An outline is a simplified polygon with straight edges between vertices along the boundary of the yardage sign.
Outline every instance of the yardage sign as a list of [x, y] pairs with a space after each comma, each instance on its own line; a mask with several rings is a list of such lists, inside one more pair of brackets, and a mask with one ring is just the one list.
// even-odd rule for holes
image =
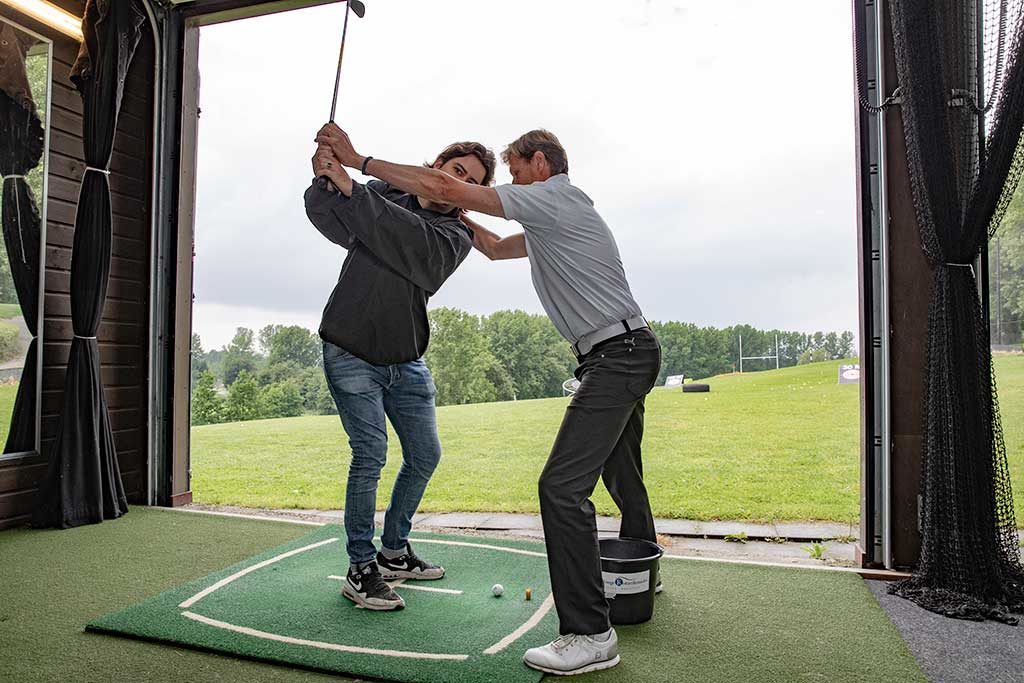
[[860, 380], [860, 364], [854, 364], [850, 365], [839, 365], [839, 384], [857, 384]]
[[683, 383], [684, 375], [673, 375], [667, 377], [664, 386], [669, 387], [679, 386]]

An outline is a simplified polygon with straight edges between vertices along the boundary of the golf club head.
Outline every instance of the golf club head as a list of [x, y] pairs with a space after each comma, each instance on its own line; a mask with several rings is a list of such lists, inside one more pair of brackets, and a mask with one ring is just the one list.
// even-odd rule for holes
[[360, 0], [347, 0], [349, 7], [359, 18], [363, 18], [365, 14], [365, 7], [364, 3]]

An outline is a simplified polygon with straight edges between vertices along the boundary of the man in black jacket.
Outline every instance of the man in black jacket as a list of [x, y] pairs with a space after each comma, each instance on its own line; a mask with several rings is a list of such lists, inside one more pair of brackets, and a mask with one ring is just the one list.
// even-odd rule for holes
[[[472, 250], [472, 232], [460, 222], [458, 207], [423, 200], [375, 179], [364, 186], [353, 181], [327, 148], [319, 148], [312, 161], [316, 179], [305, 194], [305, 209], [312, 223], [328, 239], [349, 251], [338, 280], [325, 308], [319, 332], [323, 341], [324, 371], [353, 452], [346, 485], [345, 524], [350, 567], [341, 592], [362, 608], [388, 610], [404, 608], [404, 601], [384, 581], [391, 579], [440, 579], [445, 569], [416, 556], [408, 542], [412, 519], [441, 454], [435, 419], [435, 385], [422, 357], [430, 340], [426, 303]], [[494, 179], [495, 158], [492, 152], [477, 142], [450, 144], [431, 166], [468, 183], [490, 185]], [[379, 553], [373, 543], [377, 485], [387, 454], [387, 420], [391, 421], [402, 445], [403, 459], [386, 512]], [[319, 177], [329, 178], [334, 187], [324, 185]]]

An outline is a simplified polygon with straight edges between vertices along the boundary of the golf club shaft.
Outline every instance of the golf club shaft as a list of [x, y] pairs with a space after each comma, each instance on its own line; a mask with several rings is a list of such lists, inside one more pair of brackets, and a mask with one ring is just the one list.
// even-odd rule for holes
[[329, 121], [333, 122], [335, 117], [338, 95], [345, 42], [347, 31], [347, 26], [349, 15], [349, 3], [345, 2], [345, 17], [343, 25], [343, 33], [339, 53], [333, 97]]

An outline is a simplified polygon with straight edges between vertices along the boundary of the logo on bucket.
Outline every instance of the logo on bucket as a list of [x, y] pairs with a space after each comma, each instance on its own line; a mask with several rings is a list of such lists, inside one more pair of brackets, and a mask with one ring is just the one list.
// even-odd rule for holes
[[649, 590], [650, 584], [650, 571], [646, 570], [638, 573], [624, 573], [602, 572], [605, 598], [613, 598], [617, 595], [636, 594], [643, 593]]

